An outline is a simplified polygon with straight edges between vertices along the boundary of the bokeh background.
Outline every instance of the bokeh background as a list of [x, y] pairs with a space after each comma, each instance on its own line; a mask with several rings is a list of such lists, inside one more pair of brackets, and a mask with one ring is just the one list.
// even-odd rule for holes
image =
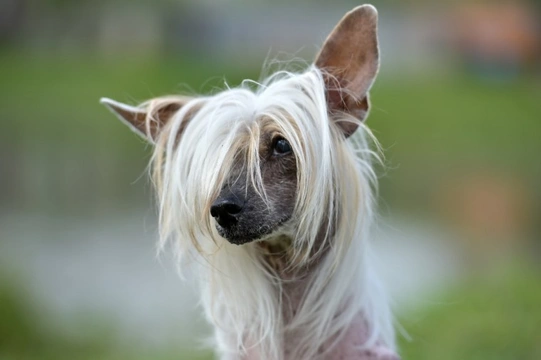
[[[145, 168], [152, 149], [97, 103], [101, 95], [134, 104], [154, 96], [189, 91], [209, 93], [247, 78], [258, 79], [264, 60], [301, 58], [310, 61], [329, 32], [344, 13], [360, 3], [353, 1], [143, 0], [0, 0], [0, 359], [212, 359], [212, 354], [201, 345], [210, 330], [201, 318], [192, 281], [180, 282], [172, 259], [167, 254], [155, 257], [156, 219]], [[369, 123], [386, 151], [386, 167], [381, 169], [380, 211], [382, 220], [373, 236], [381, 260], [379, 265], [394, 299], [403, 359], [541, 359], [541, 1], [373, 1], [380, 12], [381, 72], [372, 92], [373, 107]]]

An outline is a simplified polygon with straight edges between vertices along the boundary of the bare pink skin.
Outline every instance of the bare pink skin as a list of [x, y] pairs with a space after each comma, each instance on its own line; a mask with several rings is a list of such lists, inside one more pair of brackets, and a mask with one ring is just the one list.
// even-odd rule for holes
[[[343, 338], [331, 348], [328, 346], [332, 346], [329, 341], [320, 348], [320, 353], [326, 355], [322, 355], [317, 359], [326, 360], [400, 360], [400, 358], [395, 352], [383, 346], [377, 344], [367, 349], [361, 347], [367, 340], [367, 332], [366, 324], [361, 313], [357, 318], [353, 320], [350, 327]], [[286, 336], [285, 341], [285, 352], [283, 360], [297, 360], [290, 355], [291, 349], [297, 343], [294, 336]], [[257, 348], [252, 348], [242, 360], [259, 360], [260, 358]]]
[[327, 360], [346, 360], [350, 359], [363, 360], [398, 360], [400, 359], [397, 354], [385, 347], [377, 344], [368, 349], [359, 349], [365, 342], [367, 339], [367, 330], [365, 322], [360, 313], [357, 318], [352, 323], [346, 334], [334, 348], [330, 349], [328, 355], [323, 358]]

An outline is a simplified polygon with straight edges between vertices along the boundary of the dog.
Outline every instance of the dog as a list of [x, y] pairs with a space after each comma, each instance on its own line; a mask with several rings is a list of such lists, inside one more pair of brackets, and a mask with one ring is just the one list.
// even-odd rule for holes
[[278, 71], [260, 82], [244, 81], [241, 86], [207, 96], [169, 96], [152, 99], [137, 106], [130, 106], [103, 97], [101, 101], [128, 126], [154, 146], [150, 169], [159, 207], [160, 247], [171, 242], [181, 260], [192, 259], [201, 288], [202, 304], [207, 318], [214, 327], [214, 344], [221, 360], [398, 359], [389, 301], [374, 271], [369, 239], [374, 216], [376, 176], [373, 165], [380, 153], [377, 142], [365, 124], [369, 109], [369, 91], [379, 70], [379, 53], [377, 31], [378, 13], [372, 5], [362, 5], [348, 12], [328, 36], [314, 62], [302, 72]]

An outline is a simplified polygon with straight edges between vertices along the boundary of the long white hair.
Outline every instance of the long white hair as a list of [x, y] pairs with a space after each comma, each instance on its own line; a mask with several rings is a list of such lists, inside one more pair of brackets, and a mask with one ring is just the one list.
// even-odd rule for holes
[[[229, 89], [212, 96], [196, 98], [183, 105], [172, 117], [155, 139], [156, 145], [152, 160], [152, 176], [159, 204], [160, 244], [161, 248], [170, 241], [182, 261], [188, 258], [194, 260], [201, 285], [202, 301], [208, 318], [216, 326], [218, 346], [224, 355], [248, 352], [257, 346], [261, 360], [283, 358], [283, 337], [294, 331], [297, 345], [290, 356], [296, 359], [316, 359], [318, 350], [324, 342], [338, 341], [357, 314], [363, 313], [369, 333], [365, 346], [380, 343], [394, 349], [394, 333], [387, 299], [372, 271], [369, 232], [374, 216], [374, 195], [376, 179], [372, 163], [379, 155], [379, 148], [369, 129], [357, 119], [345, 114], [338, 119], [329, 115], [326, 102], [324, 74], [314, 65], [302, 73], [278, 72], [260, 83], [245, 81], [239, 88]], [[282, 228], [292, 239], [291, 265], [302, 269], [317, 259], [318, 265], [310, 276], [296, 313], [290, 321], [282, 322], [283, 282], [274, 270], [266, 266], [256, 244], [232, 245], [218, 235], [209, 211], [236, 161], [243, 161], [248, 170], [248, 179], [263, 198], [267, 196], [260, 173], [258, 152], [260, 136], [270, 126], [290, 142], [296, 158], [297, 172], [296, 202], [292, 219]], [[347, 140], [335, 121], [359, 122], [358, 130]], [[152, 121], [153, 110], [162, 106], [159, 99], [143, 105], [150, 111], [147, 121]]]

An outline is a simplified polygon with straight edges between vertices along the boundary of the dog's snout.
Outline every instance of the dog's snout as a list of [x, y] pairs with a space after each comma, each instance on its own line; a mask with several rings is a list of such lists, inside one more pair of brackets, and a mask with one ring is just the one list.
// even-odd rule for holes
[[225, 228], [228, 228], [237, 223], [238, 220], [236, 216], [241, 212], [244, 204], [237, 199], [232, 197], [225, 199], [219, 199], [212, 205], [210, 210], [211, 216], [215, 218], [219, 225]]

